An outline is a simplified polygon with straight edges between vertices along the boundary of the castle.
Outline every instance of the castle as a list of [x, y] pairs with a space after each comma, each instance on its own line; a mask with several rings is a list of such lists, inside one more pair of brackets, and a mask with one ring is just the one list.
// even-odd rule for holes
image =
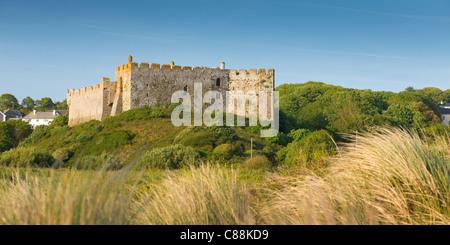
[[109, 78], [103, 78], [100, 84], [84, 88], [67, 90], [67, 103], [69, 107], [69, 125], [71, 126], [92, 120], [103, 120], [108, 117], [131, 109], [144, 106], [167, 105], [171, 104], [171, 95], [176, 91], [186, 91], [193, 96], [194, 83], [202, 83], [202, 93], [212, 90], [218, 91], [222, 94], [222, 98], [226, 98], [225, 91], [244, 91], [242, 92], [255, 91], [257, 95], [262, 90], [272, 93], [274, 86], [274, 69], [258, 69], [242, 70], [225, 69], [225, 63], [221, 63], [220, 68], [179, 66], [173, 63], [160, 65], [155, 63], [134, 63], [131, 56], [128, 56], [128, 63], [116, 67], [115, 76], [115, 81], [111, 82]]

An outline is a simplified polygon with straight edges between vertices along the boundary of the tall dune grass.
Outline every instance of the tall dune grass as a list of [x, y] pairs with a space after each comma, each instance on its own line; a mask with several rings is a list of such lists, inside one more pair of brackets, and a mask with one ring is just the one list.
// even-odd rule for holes
[[333, 161], [328, 173], [323, 177], [319, 177], [312, 174], [306, 176], [294, 178], [282, 178], [278, 176], [273, 177], [273, 181], [281, 182], [282, 190], [271, 193], [271, 198], [263, 204], [260, 214], [263, 223], [270, 224], [450, 224], [450, 214], [449, 210], [450, 198], [449, 186], [450, 180], [450, 145], [447, 137], [442, 137], [433, 144], [428, 144], [419, 137], [417, 133], [399, 129], [385, 129], [375, 133], [364, 135], [351, 143], [343, 147], [344, 154]]
[[193, 167], [188, 170], [183, 170], [181, 175], [167, 178], [160, 184], [150, 186], [149, 191], [140, 193], [137, 197], [134, 206], [136, 216], [135, 221], [139, 224], [174, 225], [242, 225], [255, 224], [254, 215], [250, 207], [249, 200], [249, 194], [244, 184], [237, 180], [236, 174], [233, 170], [227, 169], [223, 169], [218, 166], [212, 166], [208, 164], [195, 168]]
[[[296, 176], [288, 176], [277, 173], [266, 173], [271, 188], [261, 188], [246, 182], [232, 169], [208, 164], [174, 171], [144, 172], [131, 166], [118, 171], [53, 169], [34, 171], [16, 169], [0, 178], [0, 224], [35, 224], [39, 225], [100, 224], [217, 225], [280, 224], [450, 224], [450, 137], [433, 137], [433, 141], [422, 140], [417, 133], [399, 129], [385, 129], [374, 133], [360, 135], [357, 140], [341, 147], [339, 156], [330, 160], [330, 166], [319, 176], [313, 172]], [[252, 178], [243, 178], [251, 183]]]
[[32, 174], [16, 168], [10, 178], [4, 178], [0, 189], [0, 224], [15, 225], [74, 225], [115, 224], [126, 224], [130, 221], [126, 208], [130, 201], [130, 197], [126, 189], [123, 189], [124, 177], [123, 173], [116, 173], [104, 171], [85, 171], [75, 170], [61, 171], [51, 170], [43, 174]]

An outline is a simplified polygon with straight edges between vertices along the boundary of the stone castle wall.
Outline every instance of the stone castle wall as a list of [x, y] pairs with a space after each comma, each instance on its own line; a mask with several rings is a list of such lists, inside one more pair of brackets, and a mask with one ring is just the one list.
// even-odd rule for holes
[[[258, 94], [260, 90], [272, 91], [274, 86], [274, 70], [270, 69], [267, 74], [265, 69], [240, 70], [229, 70], [224, 68], [224, 63], [221, 64], [221, 68], [178, 66], [173, 63], [169, 64], [134, 63], [130, 55], [127, 64], [116, 67], [115, 82], [111, 82], [105, 77], [99, 85], [75, 90], [71, 89], [67, 91], [67, 102], [69, 106], [69, 125], [74, 125], [92, 120], [102, 120], [108, 117], [127, 110], [144, 106], [167, 105], [171, 104], [171, 96], [176, 91], [187, 91], [193, 98], [194, 94], [194, 83], [202, 83], [202, 95], [208, 91], [215, 90], [220, 92], [225, 100], [227, 91], [241, 90], [245, 93], [252, 90]], [[227, 101], [223, 102], [226, 108]]]
[[117, 82], [110, 82], [108, 78], [103, 78], [103, 81], [99, 84], [92, 86], [79, 89], [71, 89], [67, 91], [67, 103], [69, 107], [69, 125], [73, 125], [92, 120], [102, 120], [111, 115], [111, 102], [115, 99], [117, 87]]

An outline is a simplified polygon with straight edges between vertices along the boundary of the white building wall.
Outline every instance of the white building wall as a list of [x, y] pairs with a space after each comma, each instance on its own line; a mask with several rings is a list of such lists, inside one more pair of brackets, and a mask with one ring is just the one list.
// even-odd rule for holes
[[50, 125], [53, 120], [54, 119], [31, 119], [31, 121], [29, 121], [29, 124], [33, 127], [31, 128], [36, 128], [37, 126], [44, 125]]
[[450, 126], [450, 114], [443, 114], [441, 118], [442, 120], [442, 124], [445, 125]]

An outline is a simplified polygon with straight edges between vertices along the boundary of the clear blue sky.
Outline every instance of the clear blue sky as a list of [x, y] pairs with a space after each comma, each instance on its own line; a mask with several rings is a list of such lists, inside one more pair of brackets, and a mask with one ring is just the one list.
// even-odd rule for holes
[[128, 54], [133, 55], [134, 61], [165, 64], [174, 61], [178, 65], [199, 66], [219, 66], [221, 61], [225, 61], [228, 69], [272, 68], [276, 70], [276, 84], [320, 81], [346, 87], [379, 90], [400, 91], [409, 86], [420, 88], [432, 86], [442, 89], [450, 89], [450, 0], [355, 0], [247, 1], [243, 0], [201, 1], [43, 1], [0, 0], [0, 93], [13, 93], [20, 101], [27, 96], [37, 99], [48, 96], [56, 100], [64, 100], [67, 88], [79, 88], [99, 83], [103, 76], [114, 79], [115, 66], [126, 63]]

